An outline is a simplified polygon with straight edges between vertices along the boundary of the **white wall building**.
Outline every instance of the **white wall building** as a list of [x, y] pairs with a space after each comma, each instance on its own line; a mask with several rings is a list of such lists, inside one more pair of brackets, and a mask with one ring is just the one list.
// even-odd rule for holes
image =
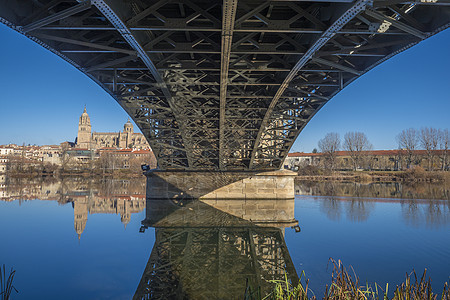
[[0, 174], [5, 174], [7, 170], [7, 166], [8, 158], [7, 156], [0, 156]]
[[6, 145], [0, 145], [0, 156], [4, 156], [14, 153], [14, 148]]
[[318, 153], [310, 153], [297, 152], [293, 153], [289, 153], [284, 162], [283, 167], [285, 169], [296, 171], [298, 170], [299, 166], [303, 166], [315, 164], [315, 163], [319, 160], [315, 157], [321, 155]]

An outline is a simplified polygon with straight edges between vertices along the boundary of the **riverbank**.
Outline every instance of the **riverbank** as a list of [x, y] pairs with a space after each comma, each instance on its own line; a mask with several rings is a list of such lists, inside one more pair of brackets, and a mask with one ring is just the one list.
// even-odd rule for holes
[[53, 177], [58, 179], [62, 179], [68, 177], [74, 177], [97, 178], [136, 178], [143, 177], [142, 171], [139, 169], [121, 169], [117, 170], [105, 172], [100, 170], [65, 170], [63, 171], [57, 170], [53, 172], [8, 172], [0, 175], [4, 175], [9, 178], [28, 178], [49, 177]]
[[347, 171], [325, 172], [316, 172], [316, 174], [313, 172], [307, 174], [299, 172], [299, 175], [294, 179], [297, 181], [334, 181], [357, 182], [418, 182], [441, 183], [446, 183], [450, 182], [450, 172], [436, 171], [426, 171], [421, 168], [415, 168], [405, 171]]
[[335, 261], [331, 259], [333, 267], [331, 278], [331, 283], [326, 285], [324, 296], [316, 295], [309, 287], [309, 279], [305, 278], [305, 274], [302, 271], [299, 283], [296, 285], [286, 279], [272, 282], [276, 285], [271, 292], [263, 297], [258, 289], [253, 290], [248, 286], [243, 299], [254, 300], [270, 299], [273, 300], [315, 300], [319, 299], [328, 300], [402, 300], [406, 299], [413, 300], [433, 299], [436, 300], [450, 300], [450, 295], [449, 282], [445, 282], [441, 291], [436, 292], [436, 286], [434, 292], [431, 283], [431, 278], [427, 276], [427, 270], [425, 269], [421, 276], [414, 271], [409, 274], [407, 272], [405, 281], [393, 288], [387, 284], [386, 286], [380, 286], [376, 283], [372, 285], [367, 283], [361, 283], [358, 277], [352, 267], [350, 272], [342, 265], [341, 261]]

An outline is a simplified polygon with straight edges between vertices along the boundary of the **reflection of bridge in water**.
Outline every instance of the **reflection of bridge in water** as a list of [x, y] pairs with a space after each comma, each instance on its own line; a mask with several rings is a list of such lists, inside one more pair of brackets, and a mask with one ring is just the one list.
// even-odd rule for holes
[[225, 200], [209, 201], [187, 200], [177, 201], [147, 199], [146, 218], [142, 223], [144, 227], [155, 227], [156, 239], [148, 262], [133, 299], [227, 299], [243, 297], [248, 286], [255, 290], [260, 287], [263, 295], [271, 288], [270, 280], [285, 280], [285, 274], [292, 283], [298, 282], [298, 277], [284, 240], [284, 229], [299, 224], [294, 218], [294, 200]]

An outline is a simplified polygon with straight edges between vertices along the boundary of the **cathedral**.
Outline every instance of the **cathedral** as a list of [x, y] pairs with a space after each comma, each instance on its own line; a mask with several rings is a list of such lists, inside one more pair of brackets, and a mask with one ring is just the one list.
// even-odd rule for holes
[[77, 138], [75, 143], [77, 148], [90, 149], [97, 149], [107, 147], [123, 148], [146, 149], [150, 147], [142, 133], [134, 133], [133, 125], [129, 120], [125, 123], [123, 132], [107, 132], [109, 133], [101, 132], [92, 132], [91, 124], [89, 115], [88, 115], [85, 107], [83, 112], [79, 119], [78, 132]]

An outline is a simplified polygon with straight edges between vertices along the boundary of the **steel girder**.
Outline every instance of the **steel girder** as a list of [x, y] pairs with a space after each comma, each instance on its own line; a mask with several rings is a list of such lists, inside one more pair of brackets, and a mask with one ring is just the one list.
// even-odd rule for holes
[[348, 84], [377, 65], [434, 34], [447, 28], [450, 23], [450, 0], [422, 1], [382, 0], [376, 1], [324, 1], [190, 0], [130, 1], [108, 0], [76, 1], [72, 0], [38, 0], [34, 1], [12, 0], [0, 2], [0, 21], [23, 34], [61, 57], [79, 69], [105, 89], [130, 115], [147, 138], [156, 155], [161, 169], [207, 170], [266, 170], [279, 168], [296, 138], [308, 122], [321, 107]]

